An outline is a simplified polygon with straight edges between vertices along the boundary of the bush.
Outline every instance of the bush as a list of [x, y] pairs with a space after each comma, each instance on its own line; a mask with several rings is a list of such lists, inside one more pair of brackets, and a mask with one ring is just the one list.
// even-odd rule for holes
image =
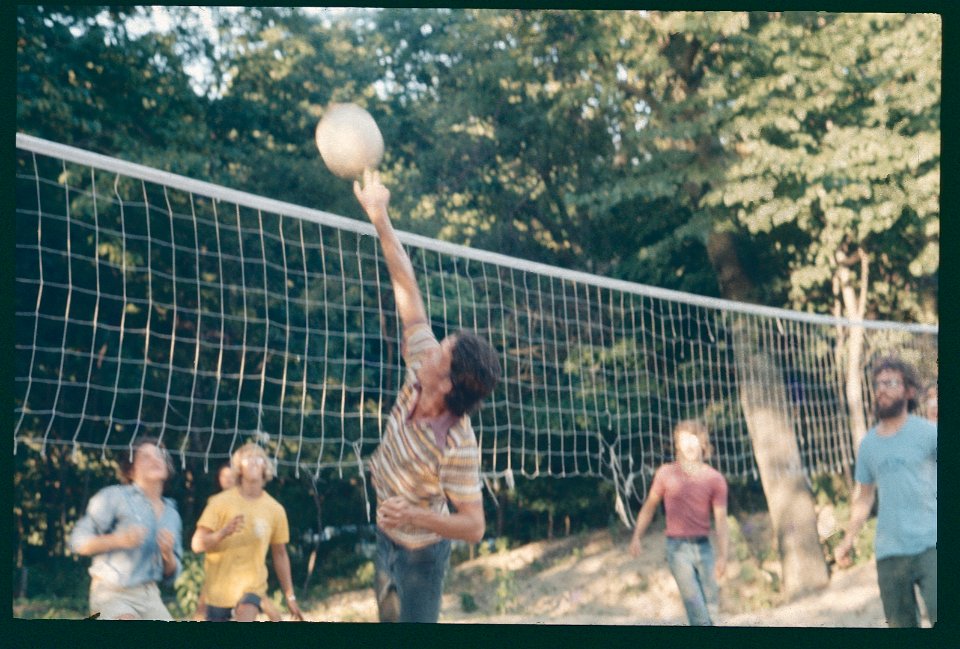
[[182, 558], [182, 571], [176, 580], [174, 585], [176, 596], [176, 600], [171, 613], [176, 618], [187, 618], [193, 615], [196, 611], [205, 576], [203, 565], [203, 557], [185, 549]]
[[19, 599], [14, 601], [13, 608], [13, 617], [23, 619], [84, 619], [88, 614], [88, 601], [86, 597], [82, 599], [72, 598], [57, 598], [39, 597], [32, 599]]
[[14, 617], [28, 619], [81, 619], [88, 615], [88, 597], [90, 580], [87, 570], [90, 561], [74, 556], [49, 557], [41, 562], [31, 564], [22, 569], [13, 568], [13, 593], [15, 597], [13, 608]]
[[516, 601], [517, 589], [514, 573], [512, 571], [497, 568], [495, 574], [495, 607], [496, 613], [502, 615], [510, 612]]
[[21, 594], [27, 598], [56, 595], [56, 598], [63, 600], [77, 600], [83, 602], [82, 610], [86, 610], [90, 581], [88, 573], [89, 560], [73, 556], [49, 557], [40, 562], [25, 566], [26, 576], [24, 577], [21, 569], [13, 568], [14, 595], [20, 596], [21, 585], [25, 585], [25, 592]]

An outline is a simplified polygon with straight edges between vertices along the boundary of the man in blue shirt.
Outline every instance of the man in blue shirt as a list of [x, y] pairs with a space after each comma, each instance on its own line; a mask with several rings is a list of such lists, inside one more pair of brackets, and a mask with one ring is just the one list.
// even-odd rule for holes
[[910, 413], [916, 408], [919, 383], [912, 367], [897, 358], [882, 359], [874, 368], [875, 408], [878, 424], [869, 431], [861, 444], [855, 467], [856, 488], [850, 522], [843, 540], [835, 550], [835, 557], [841, 568], [850, 565], [850, 553], [853, 543], [868, 518], [879, 491], [879, 504], [875, 546], [879, 586], [887, 624], [892, 627], [919, 627], [919, 610], [913, 586], [918, 585], [932, 625], [937, 622], [937, 428], [929, 422]]
[[101, 619], [145, 619], [172, 620], [171, 616], [161, 599], [157, 583], [163, 581], [172, 584], [182, 568], [182, 523], [173, 500], [162, 496], [163, 486], [173, 469], [168, 454], [154, 438], [143, 438], [134, 447], [132, 461], [126, 455], [121, 461], [121, 471], [124, 484], [104, 488], [90, 499], [85, 515], [78, 521], [70, 537], [70, 547], [76, 554], [94, 557], [91, 565], [90, 610]]

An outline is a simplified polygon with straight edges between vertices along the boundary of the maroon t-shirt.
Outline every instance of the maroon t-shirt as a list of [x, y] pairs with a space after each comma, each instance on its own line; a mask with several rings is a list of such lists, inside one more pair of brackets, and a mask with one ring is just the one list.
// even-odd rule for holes
[[662, 466], [656, 471], [651, 489], [652, 494], [657, 494], [663, 499], [666, 512], [666, 537], [689, 537], [709, 535], [711, 515], [713, 506], [726, 506], [728, 489], [726, 481], [720, 472], [704, 464], [694, 476], [687, 475], [677, 463], [670, 463]]

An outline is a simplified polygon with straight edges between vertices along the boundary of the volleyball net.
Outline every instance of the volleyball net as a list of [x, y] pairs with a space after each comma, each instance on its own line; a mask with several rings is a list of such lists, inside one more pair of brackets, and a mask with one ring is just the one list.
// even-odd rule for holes
[[[268, 448], [281, 471], [360, 471], [377, 443], [403, 377], [399, 323], [378, 241], [369, 223], [250, 194], [19, 134], [16, 159], [15, 406], [14, 450], [44, 451], [53, 444], [108, 453], [128, 451], [139, 436], [158, 436], [181, 463], [218, 464], [241, 444], [254, 439]], [[757, 467], [739, 390], [753, 370], [742, 359], [761, 355], [774, 371], [768, 405], [788, 415], [804, 473], [840, 472], [854, 461], [852, 427], [871, 410], [869, 363], [880, 354], [896, 353], [916, 366], [925, 381], [936, 380], [937, 327], [886, 322], [859, 322], [697, 296], [558, 268], [400, 232], [416, 270], [433, 329], [439, 337], [464, 327], [488, 337], [501, 356], [502, 382], [474, 418], [485, 478], [594, 476], [614, 481], [622, 495], [642, 497], [657, 465], [672, 459], [671, 429], [680, 419], [699, 418], [711, 429], [715, 466], [729, 478], [757, 478]], [[862, 399], [850, 399], [852, 376], [862, 389]]]

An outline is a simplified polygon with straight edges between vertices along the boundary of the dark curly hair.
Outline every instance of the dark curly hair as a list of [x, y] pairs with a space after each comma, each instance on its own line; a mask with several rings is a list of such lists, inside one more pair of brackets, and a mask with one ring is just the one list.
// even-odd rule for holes
[[906, 388], [914, 390], [913, 396], [909, 397], [907, 403], [908, 412], [913, 412], [918, 406], [918, 395], [920, 388], [920, 382], [916, 371], [913, 366], [897, 357], [893, 356], [888, 356], [879, 359], [873, 363], [871, 373], [872, 379], [876, 380], [876, 378], [882, 371], [893, 371], [900, 374]]
[[455, 332], [455, 342], [451, 356], [450, 379], [453, 387], [445, 397], [446, 407], [456, 416], [472, 413], [497, 385], [501, 373], [498, 355], [490, 343], [473, 332], [465, 330]]

